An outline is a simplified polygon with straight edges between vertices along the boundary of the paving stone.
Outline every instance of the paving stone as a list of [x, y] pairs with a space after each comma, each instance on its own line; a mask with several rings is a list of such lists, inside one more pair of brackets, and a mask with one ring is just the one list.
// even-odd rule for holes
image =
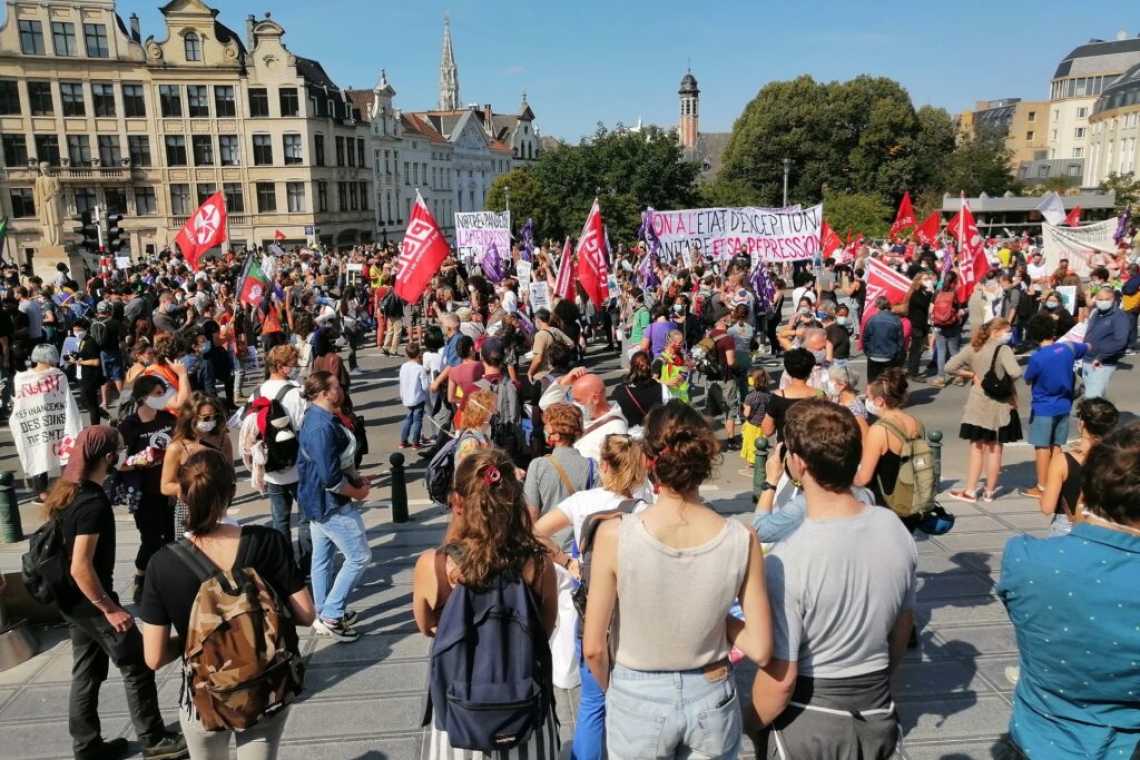
[[7, 759], [18, 757], [22, 760], [61, 760], [73, 758], [72, 745], [66, 717], [66, 699], [61, 703], [65, 709], [61, 717], [57, 710], [49, 722], [27, 722], [9, 719], [0, 713], [0, 754]]
[[977, 740], [978, 736], [995, 738], [1007, 729], [1010, 712], [1009, 704], [997, 695], [969, 695], [934, 699], [907, 700], [899, 703], [898, 708], [904, 734], [904, 742], [932, 739], [946, 740], [956, 738]]
[[308, 662], [310, 666], [365, 663], [371, 664], [401, 659], [412, 659], [427, 658], [430, 653], [431, 640], [417, 632], [413, 635], [370, 633], [362, 636], [358, 641], [350, 643], [339, 643], [328, 637], [319, 637], [315, 639], [308, 654]]
[[[66, 715], [70, 688], [70, 684], [29, 686], [21, 691], [0, 710], [0, 724], [7, 725], [17, 721], [35, 721], [52, 718], [62, 713]], [[108, 683], [100, 690], [99, 715], [111, 715], [128, 713], [125, 691], [120, 683]]]
[[985, 598], [971, 599], [960, 599], [949, 601], [938, 601], [925, 604], [920, 603], [918, 609], [919, 614], [930, 627], [938, 629], [949, 627], [991, 623], [1008, 623], [1008, 615], [1004, 606], [996, 597], [991, 595]]
[[428, 680], [428, 661], [405, 660], [378, 664], [362, 669], [359, 664], [315, 667], [309, 667], [306, 672], [305, 684], [306, 690], [305, 701], [375, 695], [389, 695], [413, 693], [418, 696], [425, 693]]
[[292, 709], [287, 728], [288, 735], [310, 737], [315, 739], [344, 737], [350, 739], [388, 732], [400, 732], [419, 727], [423, 714], [423, 702], [420, 696], [362, 700], [316, 699], [296, 704]]
[[1005, 531], [1009, 531], [1010, 527], [1003, 523], [1002, 520], [989, 515], [981, 514], [956, 514], [956, 519], [952, 532], [956, 535], [974, 533]]
[[943, 575], [919, 571], [918, 576], [918, 600], [924, 602], [932, 600], [959, 597], [989, 597], [992, 591], [993, 583], [989, 578], [976, 574], [959, 574]]
[[945, 549], [951, 552], [970, 551], [980, 551], [993, 552], [1002, 550], [1013, 533], [1005, 529], [991, 533], [975, 534], [958, 534], [954, 531], [932, 539]]
[[892, 694], [897, 701], [928, 697], [939, 697], [962, 693], [984, 693], [996, 691], [995, 687], [979, 674], [977, 665], [970, 660], [954, 659], [933, 665], [917, 662], [902, 662], [892, 676]]
[[1014, 654], [1018, 652], [1012, 627], [1008, 624], [937, 630], [937, 634], [951, 651], [962, 657], [975, 657], [982, 653], [989, 654]]
[[419, 760], [421, 739], [418, 734], [402, 736], [387, 736], [361, 740], [315, 742], [306, 737], [292, 737], [292, 717], [288, 727], [278, 755], [279, 760]]
[[956, 741], [948, 743], [944, 742], [933, 743], [915, 742], [904, 742], [903, 749], [907, 760], [992, 760], [996, 739], [977, 742], [973, 741], [967, 742]]

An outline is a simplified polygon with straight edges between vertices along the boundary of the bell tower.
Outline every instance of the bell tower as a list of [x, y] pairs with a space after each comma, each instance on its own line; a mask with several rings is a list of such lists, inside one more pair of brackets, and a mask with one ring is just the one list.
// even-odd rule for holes
[[680, 109], [679, 135], [682, 148], [691, 149], [696, 145], [699, 133], [699, 90], [697, 82], [690, 69], [682, 79], [679, 91]]
[[448, 13], [445, 17], [445, 24], [440, 69], [439, 92], [439, 110], [444, 111], [456, 110], [460, 108], [459, 84], [458, 71], [454, 55], [450, 26], [450, 17]]

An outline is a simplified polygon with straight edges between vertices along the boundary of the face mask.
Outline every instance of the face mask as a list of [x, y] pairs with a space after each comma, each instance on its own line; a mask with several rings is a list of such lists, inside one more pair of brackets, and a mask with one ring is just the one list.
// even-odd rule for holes
[[74, 333], [75, 337], [79, 340], [83, 340], [86, 336], [88, 332], [81, 330]]
[[841, 326], [846, 326], [848, 322], [848, 316], [837, 316], [836, 319], [837, 324]]
[[827, 396], [838, 397], [841, 391], [839, 385], [829, 380], [824, 383], [824, 391]]
[[582, 414], [584, 424], [588, 424], [592, 418], [591, 412], [588, 406], [574, 401], [574, 405], [579, 409]]
[[144, 399], [145, 404], [149, 407], [156, 410], [161, 410], [166, 407], [175, 395], [173, 389], [168, 389], [162, 396], [149, 396]]
[[295, 366], [290, 368], [286, 374], [286, 377], [290, 380], [296, 380], [299, 376], [299, 366]]
[[800, 314], [808, 315], [811, 313], [811, 309], [808, 307], [803, 307], [798, 310]]
[[865, 399], [864, 405], [868, 413], [873, 416], [880, 416], [882, 412], [882, 408], [869, 397]]
[[1012, 339], [1012, 333], [1007, 333], [1002, 334], [998, 339], [999, 344], [1006, 345], [1010, 343]]
[[813, 351], [812, 354], [815, 359], [817, 365], [826, 362], [827, 354], [826, 350], [821, 350], [819, 351]]
[[117, 452], [116, 460], [111, 466], [110, 471], [116, 471], [122, 468], [126, 464], [127, 454], [125, 449]]
[[209, 353], [211, 349], [211, 343], [206, 343], [201, 346], [200, 351], [203, 356]]
[[1046, 302], [1045, 307], [1049, 310], [1054, 310], [1059, 308], [1059, 302]]
[[672, 308], [675, 313], [679, 315], [684, 313], [685, 309], [684, 305], [679, 304], [675, 304]]
[[1113, 305], [1113, 301], [1097, 300], [1096, 303], [1096, 307], [1101, 313], [1106, 312], [1110, 310]]
[[816, 312], [816, 318], [820, 320], [826, 319], [828, 315], [826, 313], [822, 312]]
[[211, 433], [216, 427], [217, 421], [213, 419], [208, 420], [200, 420], [195, 423], [195, 428], [198, 432], [205, 433]]

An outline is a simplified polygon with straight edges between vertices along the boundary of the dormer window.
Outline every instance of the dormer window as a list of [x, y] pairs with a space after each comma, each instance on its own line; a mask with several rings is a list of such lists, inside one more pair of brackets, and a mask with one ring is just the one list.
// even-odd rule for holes
[[194, 32], [189, 32], [184, 37], [184, 43], [185, 57], [187, 61], [202, 61], [202, 49], [200, 37]]

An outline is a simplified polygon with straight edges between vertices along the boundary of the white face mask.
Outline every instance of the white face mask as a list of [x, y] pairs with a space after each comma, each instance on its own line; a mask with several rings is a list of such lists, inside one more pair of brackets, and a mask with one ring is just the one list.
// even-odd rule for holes
[[839, 385], [831, 380], [826, 380], [824, 386], [824, 391], [827, 396], [837, 397], [841, 394], [841, 389]]
[[588, 407], [575, 401], [574, 404], [582, 413], [583, 421], [584, 424], [588, 424], [592, 419], [590, 411]]
[[117, 451], [117, 455], [116, 460], [113, 466], [113, 470], [119, 470], [126, 465], [127, 453], [125, 449]]
[[175, 395], [173, 389], [168, 389], [162, 396], [149, 396], [144, 399], [145, 404], [149, 407], [156, 410], [161, 410], [166, 407]]
[[868, 413], [873, 416], [881, 416], [882, 408], [869, 397], [865, 399], [864, 405]]
[[211, 419], [209, 420], [200, 420], [195, 423], [195, 427], [198, 432], [207, 433], [213, 432], [216, 427], [218, 421]]

